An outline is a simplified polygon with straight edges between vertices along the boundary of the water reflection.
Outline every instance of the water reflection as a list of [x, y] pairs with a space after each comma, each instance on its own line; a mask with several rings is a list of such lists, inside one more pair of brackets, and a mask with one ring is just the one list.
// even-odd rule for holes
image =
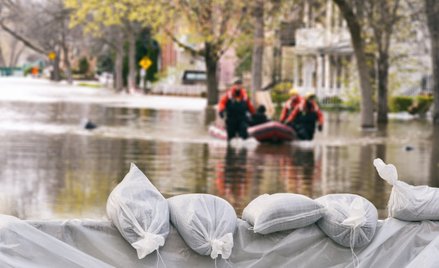
[[259, 190], [269, 193], [279, 192], [279, 188], [284, 192], [295, 192], [313, 197], [314, 193], [313, 188], [320, 178], [320, 159], [315, 160], [315, 151], [319, 148], [302, 148], [289, 145], [276, 145], [260, 144], [255, 151], [257, 158], [256, 164], [262, 172], [257, 173], [262, 181], [263, 188]]
[[230, 202], [234, 207], [239, 209], [243, 207], [241, 205], [247, 201], [249, 185], [252, 185], [252, 179], [251, 175], [247, 170], [247, 148], [242, 148], [238, 149], [231, 146], [227, 146], [225, 156], [223, 161], [217, 161], [215, 183], [216, 189], [216, 193]]
[[[375, 131], [361, 131], [358, 126], [358, 115], [347, 113], [326, 113], [327, 122], [323, 133], [318, 133], [314, 142], [297, 142], [281, 145], [259, 144], [255, 141], [232, 143], [229, 147], [225, 142], [213, 139], [207, 134], [207, 126], [215, 120], [215, 110], [183, 111], [112, 107], [101, 104], [0, 102], [0, 151], [0, 212], [30, 219], [83, 217], [98, 218], [104, 217], [106, 200], [113, 187], [123, 178], [132, 161], [137, 165], [166, 197], [184, 193], [211, 193], [227, 199], [235, 208], [238, 214], [254, 198], [263, 193], [294, 192], [314, 198], [331, 193], [354, 193], [367, 197], [380, 211], [380, 217], [386, 217], [385, 210], [391, 187], [378, 177], [372, 165], [373, 159], [377, 157], [396, 165], [401, 179], [414, 185], [426, 184], [439, 187], [439, 129], [433, 130], [426, 120], [401, 121], [392, 119], [387, 126], [379, 126]], [[100, 127], [90, 132], [82, 129], [78, 124], [84, 116], [98, 123]], [[405, 150], [409, 145], [413, 150]]]

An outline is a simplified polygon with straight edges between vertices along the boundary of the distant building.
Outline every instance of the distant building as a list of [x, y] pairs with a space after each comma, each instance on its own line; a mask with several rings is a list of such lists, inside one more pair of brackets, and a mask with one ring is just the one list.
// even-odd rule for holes
[[350, 36], [345, 23], [331, 0], [328, 0], [326, 4], [320, 4], [319, 6], [317, 1], [312, 4], [307, 1], [304, 2], [303, 13], [303, 27], [296, 30], [295, 35], [295, 44], [293, 52], [293, 57], [294, 66], [292, 71], [293, 85], [302, 93], [312, 91], [320, 98], [339, 95], [346, 85], [342, 82], [349, 81], [350, 69], [350, 64], [353, 59], [353, 50], [350, 44]]
[[[290, 41], [281, 35], [282, 51], [283, 59], [281, 65], [281, 80], [291, 80], [293, 84], [301, 93], [314, 92], [320, 98], [343, 95], [347, 89], [357, 86], [357, 71], [350, 38], [350, 34], [347, 28], [346, 22], [342, 17], [338, 8], [331, 0], [321, 1], [304, 1], [301, 11], [291, 20], [286, 20], [285, 24], [290, 24], [289, 28], [294, 30], [294, 38]], [[391, 53], [393, 57], [399, 54], [407, 54], [411, 61], [403, 64], [403, 66], [391, 66], [389, 73], [394, 73], [393, 77], [395, 84], [399, 84], [394, 92], [398, 94], [416, 95], [423, 91], [431, 91], [431, 75], [430, 58], [428, 44], [428, 36], [423, 25], [413, 26], [414, 33], [411, 38], [403, 41], [393, 40]], [[407, 13], [411, 12], [407, 6], [401, 6]], [[290, 66], [285, 71], [283, 66]]]

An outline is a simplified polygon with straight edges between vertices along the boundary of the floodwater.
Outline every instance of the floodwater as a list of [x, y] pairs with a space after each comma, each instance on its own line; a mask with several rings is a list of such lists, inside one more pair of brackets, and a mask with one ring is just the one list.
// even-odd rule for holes
[[[358, 124], [359, 117], [356, 113], [338, 112], [325, 113], [326, 120], [324, 131], [317, 134], [314, 142], [296, 142], [281, 145], [259, 144], [254, 140], [235, 141], [229, 146], [223, 141], [210, 137], [207, 130], [215, 115], [212, 110], [123, 107], [128, 105], [102, 101], [86, 102], [59, 99], [55, 101], [35, 101], [31, 98], [24, 100], [20, 98], [0, 99], [0, 213], [13, 215], [23, 219], [90, 218], [99, 219], [105, 217], [106, 200], [113, 187], [122, 180], [131, 163], [135, 163], [147, 176], [165, 197], [188, 193], [209, 193], [225, 198], [233, 205], [240, 216], [243, 208], [253, 199], [262, 193], [289, 192], [303, 194], [313, 198], [332, 193], [354, 193], [365, 197], [377, 207], [381, 218], [387, 217], [386, 206], [392, 187], [379, 178], [372, 164], [374, 158], [379, 157], [397, 167], [400, 179], [415, 185], [439, 186], [439, 142], [429, 122], [423, 119], [392, 118], [388, 126], [371, 131], [361, 131]], [[91, 118], [100, 126], [91, 132], [81, 128], [80, 122], [83, 117]], [[164, 97], [162, 101], [173, 101]]]

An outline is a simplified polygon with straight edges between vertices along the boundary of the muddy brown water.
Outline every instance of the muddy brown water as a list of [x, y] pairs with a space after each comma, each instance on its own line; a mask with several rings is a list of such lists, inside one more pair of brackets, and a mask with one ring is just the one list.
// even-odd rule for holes
[[[409, 183], [419, 185], [439, 186], [439, 142], [429, 122], [424, 119], [409, 120], [393, 118], [387, 126], [371, 131], [362, 131], [359, 127], [359, 114], [343, 112], [325, 112], [326, 121], [323, 132], [317, 134], [314, 142], [296, 142], [281, 145], [259, 144], [255, 141], [235, 141], [230, 145], [209, 136], [207, 130], [215, 115], [212, 110], [196, 111], [179, 111], [113, 107], [100, 104], [21, 102], [1, 101], [0, 106], [0, 213], [13, 215], [23, 219], [88, 218], [105, 218], [106, 200], [113, 187], [123, 178], [131, 162], [137, 165], [166, 197], [187, 193], [209, 193], [225, 198], [233, 205], [239, 215], [248, 202], [263, 193], [289, 192], [303, 194], [313, 198], [332, 193], [354, 193], [365, 197], [377, 207], [381, 218], [387, 217], [386, 206], [392, 187], [379, 178], [372, 164], [374, 158], [378, 157], [396, 165], [400, 178]], [[96, 130], [90, 131], [82, 129], [79, 122], [84, 117], [92, 118], [99, 126]]]

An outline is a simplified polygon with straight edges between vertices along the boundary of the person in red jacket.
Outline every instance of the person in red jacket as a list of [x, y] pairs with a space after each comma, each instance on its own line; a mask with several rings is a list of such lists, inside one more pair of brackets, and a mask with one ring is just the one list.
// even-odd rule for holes
[[248, 134], [247, 130], [248, 124], [248, 117], [246, 113], [255, 114], [255, 109], [249, 99], [245, 90], [242, 85], [242, 80], [236, 80], [233, 85], [220, 100], [218, 107], [219, 117], [224, 118], [225, 116], [225, 120], [227, 131], [227, 136], [228, 142], [237, 135], [244, 139], [248, 138]]
[[296, 107], [305, 100], [299, 95], [299, 92], [295, 89], [294, 88], [289, 91], [289, 95], [291, 96], [285, 103], [283, 107], [281, 112], [280, 121], [281, 123], [285, 121], [294, 109]]
[[324, 120], [323, 115], [315, 99], [315, 94], [309, 93], [306, 97], [304, 101], [295, 108], [291, 113], [286, 120], [286, 123], [295, 130], [297, 135], [299, 139], [306, 140], [312, 140], [315, 132], [316, 124], [319, 131], [322, 131], [323, 127]]

